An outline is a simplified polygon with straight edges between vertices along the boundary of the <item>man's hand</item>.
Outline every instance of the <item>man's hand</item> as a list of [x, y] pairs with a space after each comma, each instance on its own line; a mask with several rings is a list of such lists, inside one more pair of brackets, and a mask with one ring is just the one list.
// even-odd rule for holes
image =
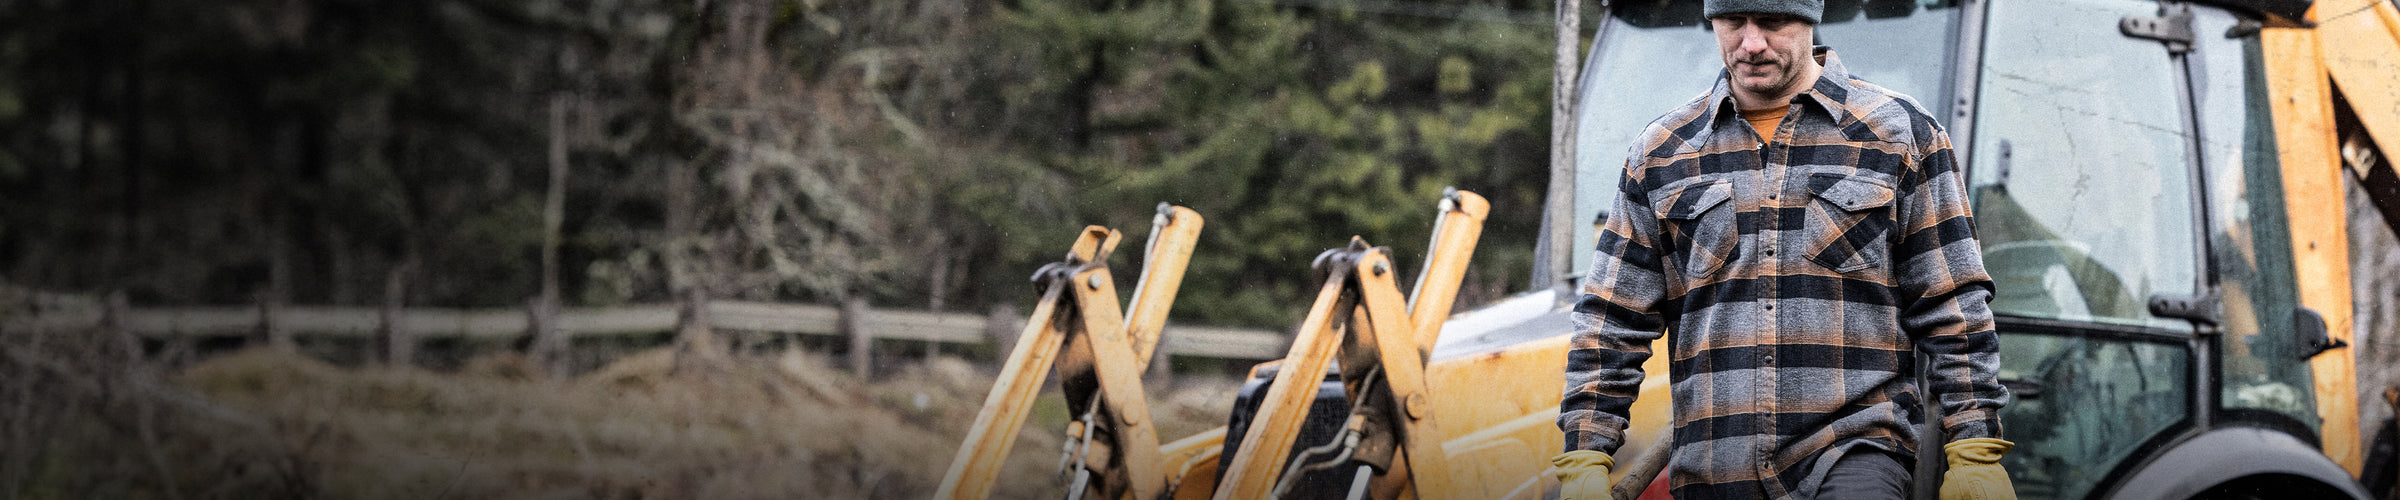
[[2013, 443], [1995, 438], [1971, 438], [1952, 442], [1944, 446], [1949, 468], [1943, 479], [1939, 497], [1943, 500], [2016, 500], [2013, 486], [2005, 470], [1996, 462], [2013, 447]]
[[1579, 450], [1558, 455], [1552, 459], [1557, 477], [1561, 485], [1560, 500], [1604, 500], [1612, 498], [1609, 474], [1615, 463], [1608, 454], [1591, 450]]

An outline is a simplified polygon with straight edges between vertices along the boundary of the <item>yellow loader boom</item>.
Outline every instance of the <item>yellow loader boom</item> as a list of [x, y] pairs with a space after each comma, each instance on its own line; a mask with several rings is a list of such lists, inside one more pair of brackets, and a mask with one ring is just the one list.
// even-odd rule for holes
[[1156, 498], [1166, 487], [1160, 450], [1140, 377], [1154, 349], [1203, 221], [1189, 209], [1161, 204], [1131, 311], [1122, 315], [1106, 259], [1121, 239], [1118, 232], [1098, 225], [1085, 228], [1064, 261], [1046, 266], [1033, 277], [1043, 294], [938, 491], [937, 499], [986, 499], [1048, 373], [1056, 367], [1077, 420], [1069, 425], [1069, 452], [1076, 480], [1069, 494], [1080, 496], [1088, 486], [1101, 490], [1104, 497]]
[[[2353, 330], [2350, 264], [2343, 182], [2342, 128], [2337, 120], [2337, 107], [2354, 117], [2375, 144], [2400, 145], [2400, 12], [2385, 0], [2323, 0], [2316, 3], [2302, 23], [2272, 23], [2260, 33], [2271, 95], [2283, 97], [2269, 100], [2274, 118], [2292, 234], [2293, 253], [2301, 305], [2324, 313], [2330, 344], [2347, 344]], [[2354, 476], [2362, 473], [2354, 352], [2341, 348], [2310, 359], [2321, 432], [2322, 451]], [[2400, 199], [2379, 199], [2388, 217], [2400, 217], [2392, 208]], [[2373, 176], [2375, 165], [2355, 165], [2362, 179]], [[2388, 180], [2392, 167], [2388, 161], [2381, 166]]]
[[1453, 190], [1445, 199], [1426, 267], [1420, 273], [1414, 301], [1404, 301], [1396, 283], [1397, 270], [1388, 249], [1370, 246], [1355, 237], [1347, 248], [1326, 251], [1314, 263], [1324, 283], [1273, 381], [1213, 497], [1219, 500], [1281, 497], [1305, 470], [1285, 464], [1317, 393], [1318, 380], [1337, 355], [1349, 398], [1349, 419], [1333, 442], [1311, 447], [1301, 458], [1324, 453], [1338, 457], [1329, 464], [1362, 463], [1353, 474], [1352, 495], [1371, 489], [1391, 496], [1412, 488], [1416, 496], [1427, 498], [1476, 498], [1490, 495], [1451, 481], [1449, 461], [1425, 376], [1427, 354], [1433, 348], [1489, 209], [1487, 201], [1472, 193]]
[[1349, 247], [1326, 252], [1317, 263], [1326, 284], [1284, 363], [1295, 369], [1283, 371], [1219, 484], [1217, 471], [1227, 433], [1223, 427], [1161, 446], [1150, 422], [1140, 376], [1152, 354], [1202, 221], [1197, 213], [1162, 204], [1132, 308], [1121, 317], [1105, 260], [1120, 238], [1117, 232], [1097, 225], [1084, 229], [1064, 261], [1046, 266], [1034, 276], [1043, 294], [936, 495], [946, 499], [988, 499], [1003, 463], [1047, 374], [1055, 367], [1076, 420], [1068, 424], [1068, 471], [1076, 477], [1064, 496], [1074, 499], [1095, 491], [1101, 498], [1262, 498], [1289, 486], [1285, 460], [1315, 393], [1315, 380], [1339, 354], [1352, 397], [1352, 425], [1328, 449], [1375, 464], [1377, 499], [1412, 491], [1431, 498], [1465, 498], [1481, 494], [1455, 490], [1444, 474], [1409, 472], [1411, 462], [1421, 471], [1446, 471], [1443, 435], [1435, 425], [1425, 373], [1427, 357], [1450, 310], [1490, 206], [1476, 193], [1449, 190], [1440, 202], [1434, 241], [1415, 289], [1402, 296], [1390, 252], [1355, 238]]

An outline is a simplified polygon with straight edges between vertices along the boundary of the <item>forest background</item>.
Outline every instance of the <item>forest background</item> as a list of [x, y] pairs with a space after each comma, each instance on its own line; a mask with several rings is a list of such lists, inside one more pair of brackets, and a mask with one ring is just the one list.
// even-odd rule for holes
[[[765, 0], [231, 0], [214, 2], [17, 0], [0, 4], [0, 182], [0, 276], [21, 287], [70, 292], [124, 291], [134, 306], [298, 304], [517, 307], [544, 295], [546, 272], [565, 307], [665, 301], [688, 290], [726, 299], [821, 303], [862, 296], [876, 307], [979, 311], [999, 303], [1031, 304], [1030, 272], [1063, 254], [1077, 227], [1100, 223], [1143, 238], [1157, 202], [1187, 205], [1209, 218], [1173, 315], [1184, 324], [1287, 327], [1305, 305], [1309, 259], [1357, 234], [1396, 249], [1404, 262], [1420, 258], [1444, 186], [1479, 191], [1495, 205], [1464, 294], [1469, 305], [1526, 287], [1547, 173], [1551, 35], [1548, 1]], [[555, 174], [562, 203], [545, 207]]]
[[[1081, 226], [1110, 225], [1138, 243], [1160, 201], [1190, 206], [1208, 219], [1172, 313], [1175, 324], [1285, 329], [1306, 307], [1310, 258], [1357, 235], [1393, 248], [1406, 276], [1421, 261], [1437, 198], [1448, 185], [1481, 193], [1493, 203], [1457, 311], [1529, 288], [1548, 172], [1553, 3], [1494, 0], [0, 0], [0, 321], [24, 318], [64, 297], [121, 297], [136, 309], [271, 304], [490, 309], [658, 304], [688, 297], [823, 305], [859, 298], [877, 308], [984, 312], [1033, 303], [1032, 271], [1061, 256]], [[656, 344], [621, 350], [562, 377], [498, 344], [447, 348], [409, 363], [218, 345], [206, 356], [163, 359], [161, 345], [98, 330], [0, 331], [0, 498], [497, 498], [692, 497], [920, 498], [930, 495], [988, 387], [992, 349], [957, 349], [862, 378], [817, 353], [788, 348], [694, 370]], [[1036, 405], [999, 498], [1054, 496], [1064, 402], [1053, 393]], [[1151, 393], [1161, 435], [1172, 439], [1224, 424], [1237, 381], [1186, 375]], [[2392, 275], [2400, 254], [2359, 192], [2352, 195], [2354, 276]], [[2400, 282], [2358, 293], [2362, 346], [2390, 339]], [[1113, 265], [1133, 269], [1138, 252], [1118, 251]]]
[[[1420, 259], [1446, 186], [1482, 193], [1494, 206], [1460, 297], [1460, 310], [1528, 288], [1547, 172], [1553, 31], [1550, 2], [1479, 0], [0, 0], [0, 321], [33, 317], [64, 304], [122, 303], [144, 309], [265, 304], [547, 310], [713, 299], [981, 312], [1032, 305], [1034, 268], [1061, 257], [1082, 225], [1111, 225], [1140, 242], [1160, 201], [1192, 207], [1208, 219], [1172, 313], [1175, 324], [1286, 329], [1306, 306], [1310, 259], [1356, 235], [1393, 248], [1406, 273]], [[0, 498], [236, 498], [927, 497], [989, 388], [991, 348], [957, 349], [861, 377], [801, 345], [693, 365], [656, 335], [565, 372], [520, 354], [528, 342], [449, 345], [397, 362], [324, 338], [290, 349], [138, 339], [102, 320], [100, 328], [0, 329]], [[1239, 379], [1183, 375], [1150, 390], [1162, 437], [1179, 437], [1224, 424]], [[1065, 402], [1053, 394], [1038, 401], [1002, 484], [1002, 498], [1052, 496]], [[1112, 264], [1132, 270], [1139, 252], [1120, 251]]]

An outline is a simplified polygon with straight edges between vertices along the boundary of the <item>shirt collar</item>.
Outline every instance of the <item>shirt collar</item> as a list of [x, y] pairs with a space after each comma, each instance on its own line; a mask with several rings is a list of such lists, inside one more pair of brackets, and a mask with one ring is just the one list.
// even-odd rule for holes
[[[1816, 103], [1815, 108], [1825, 110], [1836, 124], [1843, 123], [1850, 118], [1851, 113], [1845, 101], [1847, 97], [1857, 92], [1845, 67], [1830, 47], [1820, 45], [1812, 48], [1812, 55], [1823, 57], [1821, 75], [1810, 88], [1794, 97], [1794, 105], [1805, 99]], [[1712, 104], [1711, 116], [1722, 114], [1738, 114], [1731, 92], [1729, 70], [1721, 70], [1710, 96]], [[1808, 108], [1807, 106], [1794, 106], [1794, 112]]]

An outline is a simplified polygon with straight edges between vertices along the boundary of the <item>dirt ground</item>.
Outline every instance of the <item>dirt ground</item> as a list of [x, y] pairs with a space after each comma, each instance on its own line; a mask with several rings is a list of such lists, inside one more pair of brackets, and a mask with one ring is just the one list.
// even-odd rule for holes
[[[0, 490], [37, 498], [919, 498], [931, 496], [991, 383], [993, 368], [941, 357], [862, 382], [821, 356], [799, 352], [679, 365], [672, 350], [645, 351], [569, 380], [546, 380], [514, 354], [480, 357], [456, 372], [334, 366], [299, 355], [259, 348], [215, 357], [171, 373], [111, 360], [108, 352], [54, 345], [11, 350], [0, 370], [0, 401], [20, 401], [0, 421], [8, 451], [0, 465]], [[1038, 403], [1016, 446], [996, 498], [1056, 497], [1064, 487], [1055, 470], [1067, 410], [1054, 389]], [[1173, 440], [1222, 424], [1236, 386], [1234, 380], [1187, 377], [1151, 398], [1162, 439]], [[11, 337], [11, 347], [40, 340]], [[36, 388], [56, 382], [68, 389]]]

